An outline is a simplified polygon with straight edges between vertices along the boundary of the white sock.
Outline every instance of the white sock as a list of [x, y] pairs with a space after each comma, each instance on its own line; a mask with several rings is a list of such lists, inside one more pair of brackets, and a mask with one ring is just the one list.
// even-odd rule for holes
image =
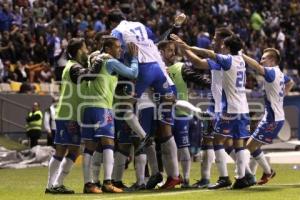
[[189, 180], [190, 176], [191, 160], [190, 153], [188, 147], [186, 147], [178, 149], [179, 159], [181, 163], [182, 171], [184, 180]]
[[247, 161], [245, 153], [245, 150], [243, 149], [236, 152], [236, 157], [237, 169], [237, 173], [238, 179], [240, 179], [244, 177], [245, 176], [245, 172]]
[[99, 177], [102, 161], [103, 163], [103, 155], [101, 151], [101, 153], [97, 151], [95, 151], [92, 158], [92, 171], [93, 177], [92, 175], [93, 181], [93, 183], [97, 183], [99, 181]]
[[168, 177], [178, 178], [179, 174], [177, 151], [177, 147], [173, 136], [170, 138], [165, 142], [161, 143], [162, 160]]
[[127, 157], [123, 154], [117, 151], [115, 153], [114, 159], [113, 176], [114, 181], [122, 181], [124, 172], [125, 170], [125, 165]]
[[232, 150], [229, 155], [233, 160], [234, 161], [236, 161], [236, 154], [235, 150]]
[[64, 178], [68, 175], [74, 163], [74, 161], [67, 157], [64, 157], [64, 158], [61, 163], [59, 167], [58, 173], [56, 178], [53, 184], [54, 187], [57, 187], [63, 185]]
[[250, 154], [249, 150], [245, 149], [245, 153], [246, 163], [246, 172], [245, 170], [246, 174], [252, 174], [252, 172], [249, 164], [250, 162]]
[[124, 119], [128, 125], [140, 138], [144, 138], [146, 135], [146, 133], [140, 124], [138, 119], [136, 115], [131, 111], [127, 111], [124, 115]]
[[107, 149], [103, 149], [103, 162], [104, 176], [104, 180], [111, 180], [112, 174], [114, 163], [114, 153], [112, 149], [108, 148]]
[[148, 163], [150, 167], [151, 171], [151, 175], [154, 175], [158, 173], [159, 172], [156, 153], [155, 146], [155, 144], [152, 144], [152, 145], [148, 147], [145, 149], [148, 161]]
[[147, 160], [147, 158], [146, 154], [140, 154], [136, 156], [135, 157], [135, 170], [137, 183], [138, 185], [145, 184], [145, 168]]
[[258, 164], [256, 160], [254, 159], [256, 158], [251, 157], [250, 160], [249, 166], [252, 173], [255, 175], [257, 170]]
[[213, 162], [215, 159], [215, 154], [213, 149], [206, 149], [208, 150], [203, 150], [202, 159], [202, 163], [200, 160], [201, 164], [201, 177], [202, 179], [206, 179], [210, 180], [211, 171], [211, 167]]
[[235, 168], [234, 172], [238, 177], [237, 172], [238, 174], [237, 160], [236, 161], [237, 157], [236, 159], [236, 153], [234, 149], [233, 148], [229, 154], [230, 158], [231, 157], [235, 164]]
[[49, 162], [48, 171], [48, 179], [47, 188], [50, 189], [53, 185], [53, 183], [58, 172], [59, 166], [61, 162], [61, 160], [59, 160], [52, 156]]
[[87, 152], [83, 153], [82, 167], [83, 171], [84, 182], [85, 184], [90, 182], [91, 184], [92, 180], [92, 155], [89, 153], [85, 153]]
[[262, 152], [257, 156], [256, 155], [255, 159], [259, 165], [263, 168], [264, 173], [269, 174], [271, 174], [271, 168], [265, 157], [264, 153]]
[[221, 147], [221, 149], [215, 151], [216, 163], [219, 173], [220, 177], [228, 177], [227, 163], [226, 156], [227, 153], [226, 152], [223, 147], [222, 149]]

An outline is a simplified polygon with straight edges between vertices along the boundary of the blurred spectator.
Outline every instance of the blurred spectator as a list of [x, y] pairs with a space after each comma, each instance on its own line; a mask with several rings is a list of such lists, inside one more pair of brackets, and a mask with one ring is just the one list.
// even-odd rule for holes
[[41, 83], [48, 82], [46, 83], [51, 83], [51, 81], [54, 77], [54, 75], [49, 64], [50, 63], [46, 63], [42, 66], [44, 67], [38, 72], [37, 77], [38, 81], [37, 82]]
[[0, 57], [0, 83], [4, 81], [5, 72], [4, 65]]
[[200, 32], [197, 37], [197, 46], [201, 48], [210, 48], [211, 42], [210, 38], [209, 37], [209, 33], [207, 32]]
[[254, 11], [251, 16], [250, 22], [251, 20], [251, 25], [252, 29], [254, 29], [256, 31], [260, 31], [264, 23], [264, 21], [260, 14], [256, 11]]
[[62, 52], [61, 44], [61, 40], [58, 35], [58, 32], [56, 28], [52, 28], [51, 33], [52, 34], [47, 37], [47, 39], [48, 57], [51, 65], [55, 67], [56, 65], [57, 67], [57, 61], [59, 57]]
[[29, 83], [27, 82], [23, 82], [21, 86], [20, 85], [20, 89], [19, 93], [28, 94], [34, 94], [35, 92], [35, 87]]
[[48, 60], [47, 52], [47, 48], [45, 39], [42, 35], [38, 37], [36, 42], [33, 44], [31, 53], [32, 61], [35, 63], [39, 63], [45, 61], [47, 62]]
[[10, 28], [13, 20], [13, 16], [8, 3], [1, 3], [0, 6], [0, 31], [8, 31]]
[[14, 72], [17, 76], [17, 77], [16, 81], [19, 82], [27, 82], [25, 81], [29, 80], [29, 70], [25, 62], [23, 60], [21, 61], [17, 61], [16, 68], [14, 71]]

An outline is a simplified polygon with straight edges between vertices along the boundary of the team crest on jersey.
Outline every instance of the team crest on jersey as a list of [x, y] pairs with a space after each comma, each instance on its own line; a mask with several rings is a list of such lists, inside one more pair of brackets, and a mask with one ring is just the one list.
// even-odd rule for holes
[[188, 127], [187, 129], [187, 126], [184, 126], [184, 130], [187, 131]]
[[167, 81], [164, 83], [163, 84], [163, 88], [166, 89], [170, 86], [169, 85]]
[[268, 132], [273, 132], [276, 128], [276, 124], [274, 121], [273, 123], [269, 123], [266, 128], [265, 130]]
[[73, 134], [77, 134], [78, 130], [78, 124], [75, 122], [69, 122], [67, 125], [67, 127], [68, 133]]
[[108, 123], [112, 123], [113, 119], [112, 115], [110, 114], [112, 113], [106, 112], [104, 116], [105, 121]]

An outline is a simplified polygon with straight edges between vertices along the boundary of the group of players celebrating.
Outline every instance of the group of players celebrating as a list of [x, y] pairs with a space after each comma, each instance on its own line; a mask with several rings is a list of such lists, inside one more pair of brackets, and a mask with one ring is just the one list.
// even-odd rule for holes
[[[242, 52], [243, 44], [239, 37], [227, 28], [216, 28], [211, 50], [189, 46], [174, 33], [187, 18], [184, 14], [177, 16], [173, 27], [165, 33], [156, 46], [151, 30], [139, 22], [127, 21], [122, 12], [115, 9], [109, 13], [108, 19], [112, 29], [111, 35], [103, 36], [101, 42], [101, 50], [89, 54], [83, 38], [73, 38], [68, 42], [67, 51], [68, 60], [62, 75], [61, 91], [56, 114], [57, 131], [55, 135], [56, 152], [51, 158], [49, 164], [48, 181], [45, 193], [60, 194], [71, 194], [75, 191], [64, 186], [63, 182], [80, 153], [81, 140], [84, 144], [83, 161], [84, 193], [100, 193], [104, 192], [117, 193], [147, 189], [154, 189], [163, 179], [162, 171], [159, 166], [159, 159], [168, 178], [159, 189], [171, 189], [178, 185], [184, 188], [200, 188], [217, 189], [231, 186], [232, 189], [241, 189], [257, 184], [265, 184], [276, 175], [268, 163], [260, 147], [264, 144], [270, 144], [284, 124], [283, 97], [293, 87], [293, 81], [279, 70], [280, 56], [279, 51], [273, 48], [264, 49], [260, 64]], [[246, 75], [246, 64], [264, 77], [265, 103], [265, 113], [263, 118], [250, 137], [249, 110], [245, 91]], [[192, 113], [200, 117], [209, 117], [209, 127], [204, 133], [201, 148], [203, 152], [200, 180], [191, 185], [189, 181], [191, 160], [189, 149], [188, 125]], [[188, 103], [188, 95], [187, 80], [202, 85], [211, 85], [212, 105], [204, 112]], [[123, 177], [126, 161], [132, 145], [135, 147], [134, 155], [136, 178], [135, 184], [128, 188], [123, 184]], [[209, 79], [198, 71], [188, 71], [184, 63], [175, 62], [176, 47], [193, 63], [194, 68], [210, 70], [211, 75]], [[236, 163], [236, 176], [233, 185], [228, 175], [226, 154], [230, 155]], [[210, 184], [210, 170], [214, 160], [218, 168], [219, 178], [215, 184]], [[258, 163], [264, 172], [260, 180], [255, 179], [255, 170]], [[145, 180], [145, 167], [148, 163], [150, 170], [150, 178]], [[99, 181], [100, 167], [103, 166], [103, 182]], [[161, 159], [157, 157], [157, 146], [160, 150]], [[182, 167], [182, 177], [179, 171], [179, 161]], [[247, 155], [246, 148], [250, 151], [252, 159]]]

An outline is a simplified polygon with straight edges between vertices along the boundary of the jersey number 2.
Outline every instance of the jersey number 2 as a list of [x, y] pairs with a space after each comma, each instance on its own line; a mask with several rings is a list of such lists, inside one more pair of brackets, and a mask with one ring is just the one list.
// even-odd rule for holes
[[237, 71], [237, 72], [236, 87], [241, 88], [241, 87], [245, 87], [246, 78], [245, 75], [245, 71]]

